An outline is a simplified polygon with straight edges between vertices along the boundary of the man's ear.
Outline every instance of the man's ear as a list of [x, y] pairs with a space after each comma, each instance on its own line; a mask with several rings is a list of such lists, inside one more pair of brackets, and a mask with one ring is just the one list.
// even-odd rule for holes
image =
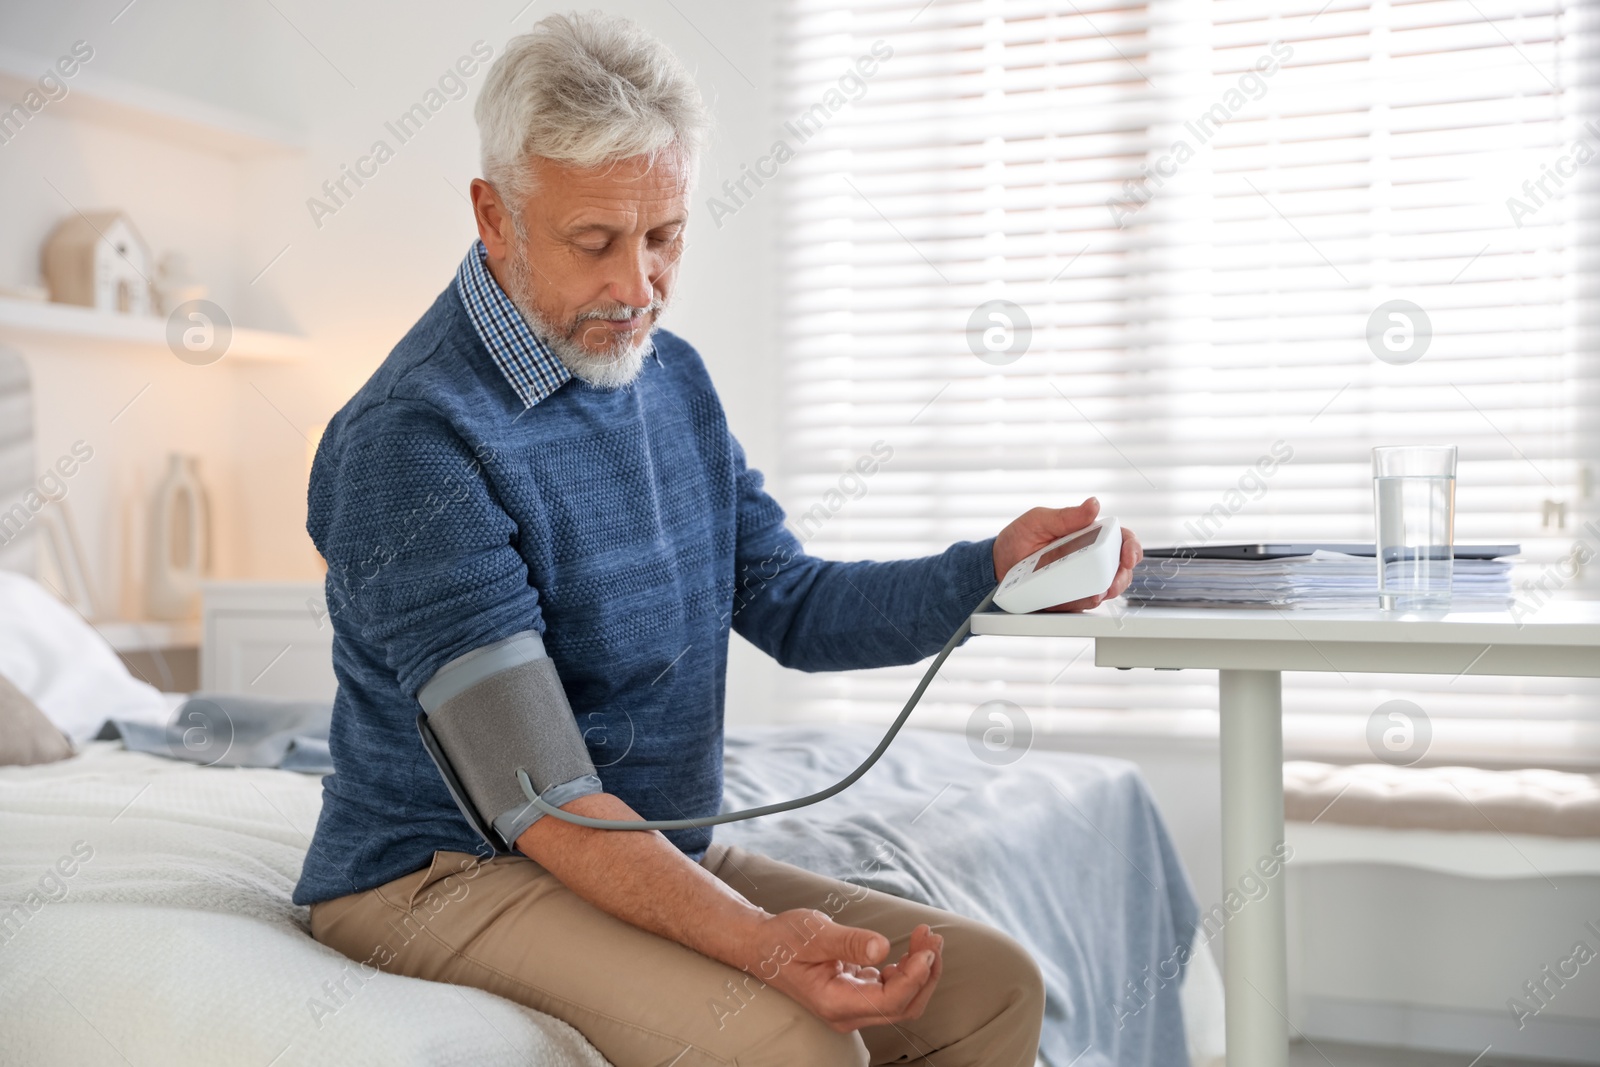
[[471, 199], [479, 235], [491, 260], [502, 261], [509, 257], [514, 228], [509, 206], [494, 187], [479, 177], [471, 182]]

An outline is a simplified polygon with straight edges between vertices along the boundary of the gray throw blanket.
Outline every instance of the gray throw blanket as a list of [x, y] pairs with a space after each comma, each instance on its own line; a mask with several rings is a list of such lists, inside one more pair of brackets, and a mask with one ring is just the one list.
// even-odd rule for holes
[[220, 694], [195, 693], [181, 705], [166, 725], [108, 719], [96, 739], [108, 740], [121, 739], [129, 750], [169, 757], [208, 766], [266, 767], [320, 774], [333, 772], [327, 744], [332, 705], [327, 701], [299, 701]]

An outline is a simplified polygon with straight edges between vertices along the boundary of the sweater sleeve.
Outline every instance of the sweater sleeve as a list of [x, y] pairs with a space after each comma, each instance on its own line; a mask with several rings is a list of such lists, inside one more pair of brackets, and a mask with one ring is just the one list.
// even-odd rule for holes
[[325, 440], [314, 461], [308, 503], [308, 531], [328, 565], [328, 612], [379, 650], [407, 696], [411, 697], [447, 660], [527, 629], [543, 633], [538, 592], [530, 584], [526, 565], [512, 543], [518, 529], [497, 498], [484, 469], [496, 461], [491, 447], [469, 445], [433, 408], [412, 401], [390, 400], [340, 428], [336, 442]]
[[748, 467], [741, 447], [735, 439], [733, 449], [738, 497], [735, 589], [732, 624], [736, 631], [785, 666], [810, 671], [855, 669], [912, 663], [935, 653], [994, 585], [992, 540], [956, 543], [939, 555], [893, 562], [840, 562], [809, 556], [785, 523], [784, 509], [764, 490], [762, 473]]

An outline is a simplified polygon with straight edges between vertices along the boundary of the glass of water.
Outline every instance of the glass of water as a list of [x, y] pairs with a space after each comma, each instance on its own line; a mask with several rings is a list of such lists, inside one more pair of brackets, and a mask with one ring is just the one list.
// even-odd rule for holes
[[1381, 609], [1403, 611], [1447, 608], [1450, 601], [1453, 566], [1453, 535], [1457, 447], [1452, 446], [1397, 446], [1373, 448], [1374, 493], [1379, 600]]

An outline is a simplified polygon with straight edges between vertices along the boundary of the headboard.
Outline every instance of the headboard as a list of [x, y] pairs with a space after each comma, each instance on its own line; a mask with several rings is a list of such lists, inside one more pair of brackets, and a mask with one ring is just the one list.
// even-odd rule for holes
[[36, 481], [34, 419], [30, 371], [22, 355], [0, 345], [0, 569], [32, 575], [36, 573], [36, 524], [24, 501]]

